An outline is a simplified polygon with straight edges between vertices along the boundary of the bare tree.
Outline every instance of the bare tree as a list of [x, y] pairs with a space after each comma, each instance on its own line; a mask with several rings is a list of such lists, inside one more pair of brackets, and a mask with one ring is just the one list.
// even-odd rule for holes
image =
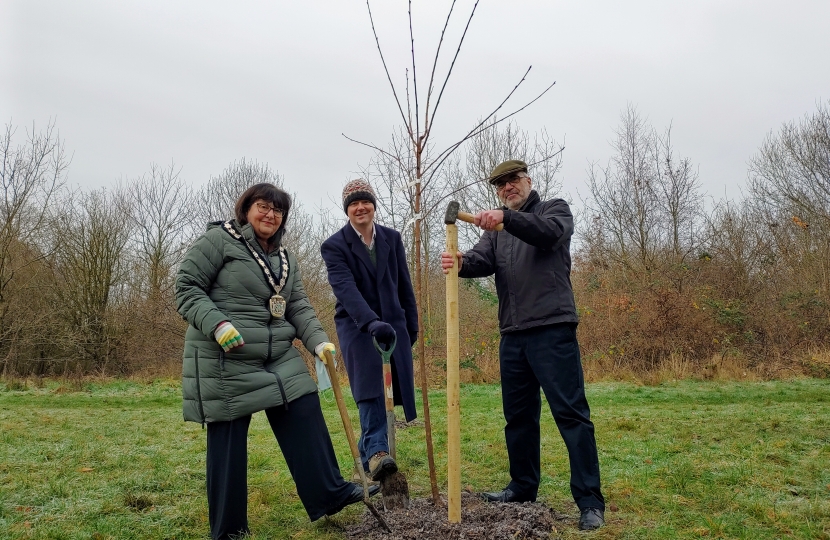
[[413, 233], [415, 273], [415, 290], [419, 314], [419, 341], [417, 351], [421, 365], [421, 381], [427, 437], [428, 457], [433, 500], [437, 505], [439, 498], [433, 456], [430, 417], [428, 404], [423, 321], [423, 297], [424, 281], [428, 273], [422, 272], [423, 219], [438, 207], [441, 196], [429, 207], [424, 205], [424, 196], [435, 188], [434, 182], [440, 177], [442, 166], [465, 141], [513, 116], [537, 100], [551, 88], [551, 84], [534, 99], [498, 120], [494, 119], [525, 79], [530, 67], [503, 101], [471, 129], [443, 150], [435, 151], [431, 150], [433, 130], [440, 104], [478, 4], [477, 0], [471, 9], [447, 70], [443, 75], [439, 74], [438, 65], [444, 40], [456, 3], [452, 2], [439, 37], [426, 86], [419, 85], [419, 79], [423, 80], [416, 64], [415, 41], [412, 19], [412, 1], [408, 4], [411, 68], [406, 71], [404, 96], [405, 106], [393, 81], [386, 62], [376, 28], [369, 0], [367, 1], [370, 23], [382, 64], [388, 80], [405, 132], [406, 147], [402, 153], [388, 151], [376, 145], [349, 139], [367, 146], [397, 162], [399, 170], [405, 173], [400, 175], [400, 183], [396, 186], [410, 204]]
[[55, 253], [54, 264], [60, 285], [56, 291], [56, 305], [64, 316], [66, 325], [63, 335], [65, 348], [73, 353], [83, 371], [93, 370], [106, 371], [110, 359], [117, 358], [118, 340], [119, 336], [112, 332], [113, 324], [108, 318], [108, 311], [120, 297], [124, 297], [125, 274], [129, 267], [125, 254], [130, 230], [128, 194], [121, 187], [110, 191], [103, 189], [80, 194], [68, 199], [62, 212], [58, 214], [54, 229]]
[[179, 177], [180, 171], [172, 164], [168, 167], [163, 168], [153, 163], [149, 172], [129, 185], [129, 192], [134, 228], [135, 253], [140, 262], [140, 269], [143, 279], [141, 294], [151, 299], [161, 297], [163, 293], [169, 292], [172, 281], [173, 272], [181, 257], [192, 218], [193, 206], [191, 190]]
[[803, 276], [810, 285], [821, 291], [824, 301], [830, 300], [830, 103], [819, 104], [816, 112], [799, 121], [785, 124], [777, 134], [770, 134], [750, 162], [749, 189], [754, 206], [765, 221], [776, 225], [770, 231], [778, 246], [777, 252], [789, 262], [792, 268], [811, 269]]
[[[243, 157], [239, 161], [235, 161], [217, 176], [211, 177], [206, 184], [198, 193], [196, 197], [197, 209], [194, 216], [200, 227], [212, 221], [225, 220], [232, 218], [234, 214], [234, 204], [240, 195], [249, 187], [258, 183], [271, 183], [282, 188], [284, 179], [278, 172], [272, 170], [267, 163], [261, 164], [255, 161], [250, 161]], [[194, 232], [200, 233], [203, 229]]]
[[[25, 143], [15, 146], [13, 140], [16, 130], [9, 123], [0, 139], [0, 152], [2, 156], [2, 167], [0, 171], [0, 186], [2, 193], [0, 204], [0, 303], [3, 302], [9, 283], [25, 268], [44, 254], [35, 249], [19, 250], [16, 245], [41, 246], [41, 227], [48, 217], [55, 193], [64, 185], [64, 174], [69, 162], [65, 155], [64, 146], [54, 125], [50, 122], [42, 132], [37, 132], [34, 127], [27, 134]], [[21, 257], [13, 257], [13, 252], [20, 253]]]
[[589, 170], [589, 200], [584, 203], [593, 218], [588, 234], [593, 242], [599, 240], [598, 234], [601, 230], [603, 243], [609, 250], [608, 255], [625, 266], [652, 272], [663, 255], [671, 254], [672, 262], [680, 262], [697, 248], [703, 235], [704, 202], [697, 173], [688, 158], [676, 159], [671, 141], [671, 127], [661, 136], [640, 116], [635, 107], [629, 105], [622, 115], [620, 127], [612, 144], [615, 153], [604, 169], [593, 164]]
[[10, 359], [26, 347], [25, 342], [40, 339], [31, 332], [40, 317], [27, 308], [38, 302], [30, 297], [37, 287], [39, 276], [43, 269], [43, 260], [49, 253], [43, 241], [43, 229], [51, 212], [55, 196], [65, 182], [64, 175], [69, 162], [54, 123], [49, 122], [44, 130], [38, 132], [34, 125], [20, 144], [14, 143], [16, 129], [9, 122], [0, 136], [0, 187], [2, 194], [0, 201], [0, 354], [3, 358], [3, 370], [5, 374]]
[[759, 151], [750, 161], [749, 187], [752, 194], [767, 206], [776, 208], [802, 219], [816, 219], [824, 227], [830, 229], [830, 102], [819, 106], [815, 113], [799, 121], [785, 124], [777, 134], [769, 134]]

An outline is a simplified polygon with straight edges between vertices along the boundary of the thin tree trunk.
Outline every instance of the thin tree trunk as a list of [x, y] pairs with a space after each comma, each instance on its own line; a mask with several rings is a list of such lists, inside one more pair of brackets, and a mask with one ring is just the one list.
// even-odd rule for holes
[[[440, 502], [440, 498], [434, 461], [431, 425], [429, 408], [427, 370], [425, 348], [425, 342], [423, 318], [423, 298], [422, 275], [421, 246], [421, 218], [417, 216], [414, 225], [416, 301], [417, 305], [419, 328], [418, 350], [421, 372], [421, 385], [424, 414], [427, 454], [433, 502], [437, 506]], [[421, 209], [421, 147], [416, 147], [416, 188], [414, 209], [415, 215], [419, 216]]]

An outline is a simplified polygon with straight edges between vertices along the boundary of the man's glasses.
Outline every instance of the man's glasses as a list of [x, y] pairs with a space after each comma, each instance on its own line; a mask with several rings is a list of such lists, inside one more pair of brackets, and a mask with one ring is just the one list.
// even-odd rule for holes
[[501, 191], [505, 189], [508, 183], [514, 186], [518, 184], [524, 177], [517, 176], [509, 179], [500, 179], [496, 181], [495, 186], [497, 191]]
[[277, 217], [283, 217], [284, 213], [284, 210], [280, 208], [276, 208], [268, 204], [260, 202], [256, 202], [255, 205], [260, 214], [266, 215], [273, 211], [276, 218]]

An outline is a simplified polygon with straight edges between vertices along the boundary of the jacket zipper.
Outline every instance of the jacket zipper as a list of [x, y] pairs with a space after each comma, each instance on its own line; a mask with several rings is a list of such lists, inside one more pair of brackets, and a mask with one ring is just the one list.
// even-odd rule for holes
[[268, 363], [271, 361], [272, 351], [272, 329], [271, 324], [269, 319], [268, 328], [269, 336], [266, 363]]
[[271, 373], [273, 373], [277, 381], [278, 387], [280, 391], [283, 400], [285, 411], [289, 410], [289, 406], [286, 394], [284, 388], [283, 383], [280, 376], [275, 371]]
[[[285, 392], [283, 383], [281, 378], [276, 371], [272, 371], [272, 374], [275, 376], [278, 386], [284, 405], [285, 411], [289, 410], [288, 400]], [[270, 362], [272, 354], [272, 328], [269, 320], [268, 329], [269, 334], [268, 345], [268, 350], [266, 362]]]
[[195, 349], [194, 358], [195, 365], [196, 371], [196, 385], [198, 405], [199, 411], [201, 418], [201, 423], [204, 430], [205, 424], [205, 417], [201, 395], [200, 380], [200, 374], [198, 356], [198, 349]]

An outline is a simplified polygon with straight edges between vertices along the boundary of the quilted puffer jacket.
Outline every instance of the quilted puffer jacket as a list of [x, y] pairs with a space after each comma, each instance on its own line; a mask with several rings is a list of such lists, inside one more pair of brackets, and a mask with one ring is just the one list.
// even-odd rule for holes
[[[175, 288], [177, 310], [189, 324], [185, 338], [182, 387], [184, 420], [202, 423], [232, 420], [265, 409], [279, 406], [290, 407], [290, 402], [304, 395], [316, 392], [317, 388], [293, 342], [296, 337], [312, 352], [318, 344], [329, 341], [305, 293], [296, 259], [288, 252], [288, 276], [281, 294], [288, 302], [284, 318], [273, 318], [267, 306], [272, 292], [261, 269], [242, 241], [234, 238], [220, 226], [222, 222], [208, 224], [208, 229], [188, 250], [177, 274]], [[225, 353], [214, 339], [213, 331], [222, 321], [230, 321], [243, 337], [244, 345]], [[235, 222], [235, 226], [264, 257], [250, 224], [242, 226]], [[279, 283], [281, 269], [279, 251], [275, 249], [267, 255]]]

